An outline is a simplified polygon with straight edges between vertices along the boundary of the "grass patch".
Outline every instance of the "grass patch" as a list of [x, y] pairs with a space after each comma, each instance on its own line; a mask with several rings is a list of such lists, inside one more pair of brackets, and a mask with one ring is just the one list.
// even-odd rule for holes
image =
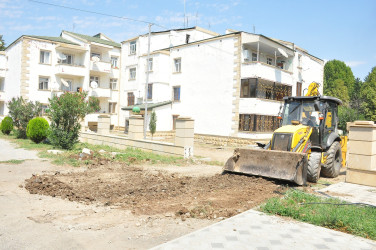
[[20, 164], [24, 162], [26, 160], [9, 160], [5, 161], [0, 161], [0, 164], [3, 163], [18, 164]]
[[306, 204], [309, 203], [319, 203], [350, 204], [334, 198], [322, 198], [296, 190], [288, 190], [283, 198], [272, 198], [265, 204], [260, 207], [261, 211], [273, 214], [290, 217], [300, 221], [337, 230], [370, 239], [376, 240], [376, 208], [368, 206], [350, 205], [315, 204]]

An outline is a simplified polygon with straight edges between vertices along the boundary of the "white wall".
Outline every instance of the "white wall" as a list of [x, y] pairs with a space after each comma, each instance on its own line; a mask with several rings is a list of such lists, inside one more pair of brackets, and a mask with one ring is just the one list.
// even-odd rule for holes
[[181, 57], [181, 73], [172, 73], [171, 78], [171, 94], [172, 92], [172, 86], [181, 86], [181, 103], [173, 103], [172, 114], [176, 114], [192, 117], [195, 121], [195, 133], [229, 136], [231, 132], [233, 88], [234, 64], [234, 38], [230, 37], [219, 40], [209, 41], [201, 44], [172, 49], [170, 59], [172, 66], [174, 58]]

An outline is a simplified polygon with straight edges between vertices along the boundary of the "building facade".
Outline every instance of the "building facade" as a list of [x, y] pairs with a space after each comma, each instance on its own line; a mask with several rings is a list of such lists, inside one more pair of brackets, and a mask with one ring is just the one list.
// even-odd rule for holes
[[26, 99], [43, 103], [47, 108], [48, 100], [53, 94], [59, 94], [65, 91], [88, 91], [89, 96], [99, 97], [101, 110], [97, 113], [88, 115], [85, 119], [86, 125], [96, 124], [99, 114], [105, 113], [111, 115], [111, 124], [114, 129], [126, 130], [134, 106], [141, 107], [141, 114], [147, 100], [148, 112], [155, 111], [157, 115], [157, 131], [174, 131], [177, 117], [192, 117], [195, 121], [195, 134], [252, 138], [267, 138], [278, 125], [277, 118], [284, 96], [297, 95], [304, 95], [309, 84], [314, 81], [321, 84], [322, 94], [323, 72], [324, 62], [293, 43], [267, 37], [262, 35], [229, 30], [223, 35], [197, 27], [172, 30], [151, 33], [150, 42], [150, 57], [147, 61], [148, 35], [141, 35], [118, 44], [99, 32], [95, 37], [64, 31], [57, 37], [22, 36], [10, 45], [5, 52], [0, 54], [0, 116], [7, 114], [6, 102], [16, 96], [22, 96]]

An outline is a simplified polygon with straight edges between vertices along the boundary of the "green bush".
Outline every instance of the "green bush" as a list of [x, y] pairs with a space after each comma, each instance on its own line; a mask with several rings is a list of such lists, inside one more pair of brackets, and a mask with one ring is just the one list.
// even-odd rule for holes
[[22, 97], [18, 97], [16, 98], [12, 98], [12, 100], [8, 102], [9, 115], [12, 119], [14, 124], [17, 129], [16, 134], [17, 138], [27, 138], [26, 132], [27, 126], [29, 122], [32, 118], [37, 117], [41, 112], [42, 107], [40, 103], [38, 102], [25, 101]]
[[86, 98], [88, 93], [82, 92], [76, 92], [74, 93], [66, 92], [58, 97], [56, 96], [49, 100], [50, 102], [48, 116], [51, 121], [51, 126], [48, 138], [52, 145], [66, 149], [71, 149], [78, 141], [80, 126], [81, 128], [80, 122], [87, 114], [99, 110], [99, 102], [97, 98], [91, 97], [87, 102]]
[[10, 133], [13, 129], [13, 122], [12, 118], [8, 117], [5, 117], [2, 121], [0, 125], [0, 130], [1, 130], [3, 134], [9, 135]]
[[36, 143], [40, 143], [42, 141], [47, 138], [47, 135], [49, 127], [47, 120], [41, 117], [36, 117], [29, 121], [28, 125], [27, 126], [27, 137], [29, 137], [32, 141]]

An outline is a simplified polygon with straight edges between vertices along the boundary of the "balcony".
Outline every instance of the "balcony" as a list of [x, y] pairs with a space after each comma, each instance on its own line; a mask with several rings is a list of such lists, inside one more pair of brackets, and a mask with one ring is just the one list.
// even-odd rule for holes
[[86, 77], [87, 72], [84, 66], [68, 64], [57, 64], [56, 67], [56, 75], [63, 75], [67, 76], [67, 75], [84, 77], [85, 75]]
[[282, 69], [277, 67], [259, 62], [246, 62], [242, 64], [241, 69], [241, 78], [261, 78], [277, 82], [291, 84], [293, 83], [293, 77], [291, 72]]
[[91, 61], [90, 62], [90, 70], [92, 71], [104, 73], [111, 73], [111, 63], [109, 62], [97, 61], [99, 62]]
[[89, 96], [91, 96], [101, 98], [101, 97], [104, 98], [110, 98], [111, 96], [111, 90], [108, 88], [98, 88], [94, 89], [91, 89], [89, 92]]
[[2, 102], [6, 101], [6, 96], [5, 92], [4, 92], [0, 90], [0, 101]]

